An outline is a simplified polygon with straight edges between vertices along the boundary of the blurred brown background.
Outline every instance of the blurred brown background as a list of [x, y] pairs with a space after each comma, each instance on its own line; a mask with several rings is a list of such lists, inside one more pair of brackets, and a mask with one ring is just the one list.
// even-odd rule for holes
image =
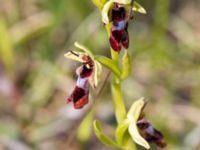
[[[80, 65], [64, 58], [63, 54], [70, 50], [74, 50], [73, 43], [76, 41], [87, 45], [94, 53], [109, 56], [108, 44], [108, 39], [102, 23], [100, 14], [89, 0], [0, 0], [0, 150], [106, 150], [110, 149], [99, 142], [91, 131], [90, 137], [85, 140], [75, 136], [79, 125], [88, 107], [81, 110], [74, 110], [72, 104], [66, 105], [66, 99], [73, 89], [76, 81], [75, 69]], [[123, 90], [127, 108], [129, 108], [133, 101], [143, 96], [149, 99], [149, 103], [146, 109], [147, 116], [154, 126], [164, 133], [168, 145], [167, 150], [200, 150], [200, 144], [200, 41], [200, 0], [141, 0], [139, 1], [147, 10], [147, 15], [135, 14], [135, 19], [130, 23], [129, 30], [131, 46], [128, 50], [131, 54], [133, 62], [133, 71], [131, 77], [126, 80], [123, 84]], [[104, 89], [98, 100], [99, 102], [95, 112], [95, 118], [99, 118], [104, 124], [104, 130], [111, 134], [116, 124], [115, 121], [109, 86], [107, 82]], [[94, 96], [98, 91], [93, 91]], [[88, 130], [84, 132], [90, 131], [90, 125]], [[157, 148], [152, 146], [152, 150]]]

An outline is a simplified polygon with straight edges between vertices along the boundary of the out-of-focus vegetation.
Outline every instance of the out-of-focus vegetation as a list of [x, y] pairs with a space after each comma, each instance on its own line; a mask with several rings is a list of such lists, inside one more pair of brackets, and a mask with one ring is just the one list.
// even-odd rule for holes
[[[92, 4], [90, 0], [60, 0], [56, 1], [50, 0], [0, 0], [0, 149], [19, 150], [77, 150], [81, 149], [92, 150], [104, 150], [111, 149], [106, 147], [99, 142], [91, 131], [89, 126], [83, 122], [81, 127], [86, 130], [81, 132], [81, 136], [76, 137], [76, 132], [88, 108], [80, 110], [74, 110], [72, 105], [66, 105], [66, 99], [74, 87], [76, 78], [75, 70], [78, 65], [71, 61], [65, 59], [63, 55], [66, 52], [73, 49], [73, 44], [76, 40], [88, 46], [97, 54], [109, 55], [109, 45], [106, 33], [101, 22], [100, 14]], [[143, 96], [149, 99], [149, 103], [146, 109], [147, 118], [151, 121], [153, 125], [164, 133], [168, 146], [166, 149], [173, 150], [196, 150], [200, 149], [200, 44], [200, 16], [199, 12], [200, 8], [200, 1], [172, 0], [141, 0], [140, 3], [148, 10], [146, 15], [135, 14], [135, 19], [130, 23], [129, 27], [130, 41], [131, 45], [129, 51], [131, 54], [133, 62], [133, 69], [132, 76], [123, 83], [124, 96], [126, 100], [127, 107], [130, 107], [133, 101]], [[100, 97], [91, 96], [91, 99], [98, 102], [93, 111], [96, 118], [99, 118], [107, 124], [104, 128], [109, 135], [116, 125], [114, 117], [113, 110], [109, 86], [105, 86], [103, 91]], [[89, 115], [87, 119], [89, 122], [94, 115]], [[97, 91], [92, 91], [94, 96], [98, 93], [99, 88]], [[91, 133], [89, 138], [87, 132]]]

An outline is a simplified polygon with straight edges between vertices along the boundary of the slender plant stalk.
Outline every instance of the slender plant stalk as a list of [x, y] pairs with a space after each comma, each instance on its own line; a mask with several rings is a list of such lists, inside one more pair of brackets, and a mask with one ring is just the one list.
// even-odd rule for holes
[[119, 123], [124, 120], [126, 115], [126, 111], [123, 99], [121, 88], [121, 83], [119, 79], [113, 75], [112, 78], [111, 86], [112, 96], [113, 101], [115, 109], [115, 114], [117, 122]]
[[[114, 104], [115, 112], [116, 119], [118, 123], [119, 123], [124, 120], [124, 119], [126, 115], [126, 109], [124, 103], [121, 87], [121, 80], [113, 74], [112, 76], [111, 89], [112, 95], [112, 99]], [[116, 52], [110, 47], [110, 49], [112, 60], [114, 60], [118, 66], [119, 64], [119, 54]], [[110, 34], [110, 25], [106, 25], [106, 30], [109, 38]]]
[[[126, 117], [126, 108], [125, 106], [123, 97], [122, 93], [121, 84], [121, 79], [120, 79], [116, 76], [113, 73], [112, 75], [111, 90], [112, 94], [112, 98], [114, 106], [115, 112], [115, 116], [118, 124], [120, 124]], [[111, 57], [113, 61], [114, 60], [119, 67], [119, 53], [115, 52], [110, 46]], [[136, 145], [135, 145], [130, 136], [129, 140], [131, 140], [127, 143], [128, 145], [126, 149], [127, 150], [136, 150]], [[108, 25], [106, 25], [106, 30], [109, 38], [110, 36], [110, 24]]]

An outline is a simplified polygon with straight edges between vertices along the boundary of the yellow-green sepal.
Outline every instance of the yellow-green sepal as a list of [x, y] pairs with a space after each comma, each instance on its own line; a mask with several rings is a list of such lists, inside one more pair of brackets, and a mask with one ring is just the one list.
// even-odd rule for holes
[[140, 98], [140, 99], [133, 103], [127, 115], [127, 119], [128, 119], [130, 123], [128, 129], [129, 133], [131, 136], [133, 140], [134, 141], [138, 144], [146, 148], [147, 149], [151, 148], [150, 147], [150, 146], [146, 140], [140, 135], [137, 125], [137, 121], [139, 118], [146, 103], [144, 99], [145, 98]]
[[100, 10], [102, 9], [104, 5], [108, 0], [92, 0], [93, 4]]
[[74, 43], [75, 47], [76, 47], [83, 51], [87, 54], [88, 54], [91, 59], [94, 60], [94, 54], [91, 52], [92, 51], [83, 45], [77, 42]]

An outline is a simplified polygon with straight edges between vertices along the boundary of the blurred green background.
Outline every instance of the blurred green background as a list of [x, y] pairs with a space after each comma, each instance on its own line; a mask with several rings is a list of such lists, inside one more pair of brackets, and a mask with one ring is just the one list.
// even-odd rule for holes
[[[0, 150], [111, 150], [99, 142], [89, 128], [92, 123], [82, 128], [82, 134], [86, 134], [86, 138], [77, 137], [76, 132], [80, 123], [87, 111], [87, 107], [81, 110], [74, 110], [72, 104], [66, 105], [66, 99], [72, 91], [75, 85], [76, 80], [75, 69], [80, 65], [64, 58], [63, 54], [70, 50], [74, 50], [73, 44], [76, 40], [84, 44], [97, 54], [109, 56], [109, 45], [107, 35], [102, 23], [100, 14], [90, 0], [0, 0]], [[200, 144], [200, 41], [200, 1], [178, 0], [141, 0], [139, 1], [147, 10], [147, 15], [135, 14], [134, 20], [129, 23], [130, 45], [129, 51], [133, 61], [133, 68], [132, 75], [123, 84], [124, 97], [126, 101], [127, 108], [129, 108], [133, 101], [143, 96], [149, 99], [149, 103], [146, 109], [146, 116], [156, 128], [162, 131], [168, 144], [167, 150], [200, 150]], [[109, 83], [106, 83], [104, 90], [98, 99], [99, 103], [95, 111], [95, 117], [104, 122], [104, 129], [108, 134], [112, 134], [116, 125], [110, 92]], [[90, 106], [92, 101], [98, 101], [92, 98], [98, 92], [93, 90], [91, 98]], [[157, 149], [153, 145], [152, 150]], [[137, 149], [142, 149], [139, 145]], [[91, 133], [88, 139], [88, 133]]]

